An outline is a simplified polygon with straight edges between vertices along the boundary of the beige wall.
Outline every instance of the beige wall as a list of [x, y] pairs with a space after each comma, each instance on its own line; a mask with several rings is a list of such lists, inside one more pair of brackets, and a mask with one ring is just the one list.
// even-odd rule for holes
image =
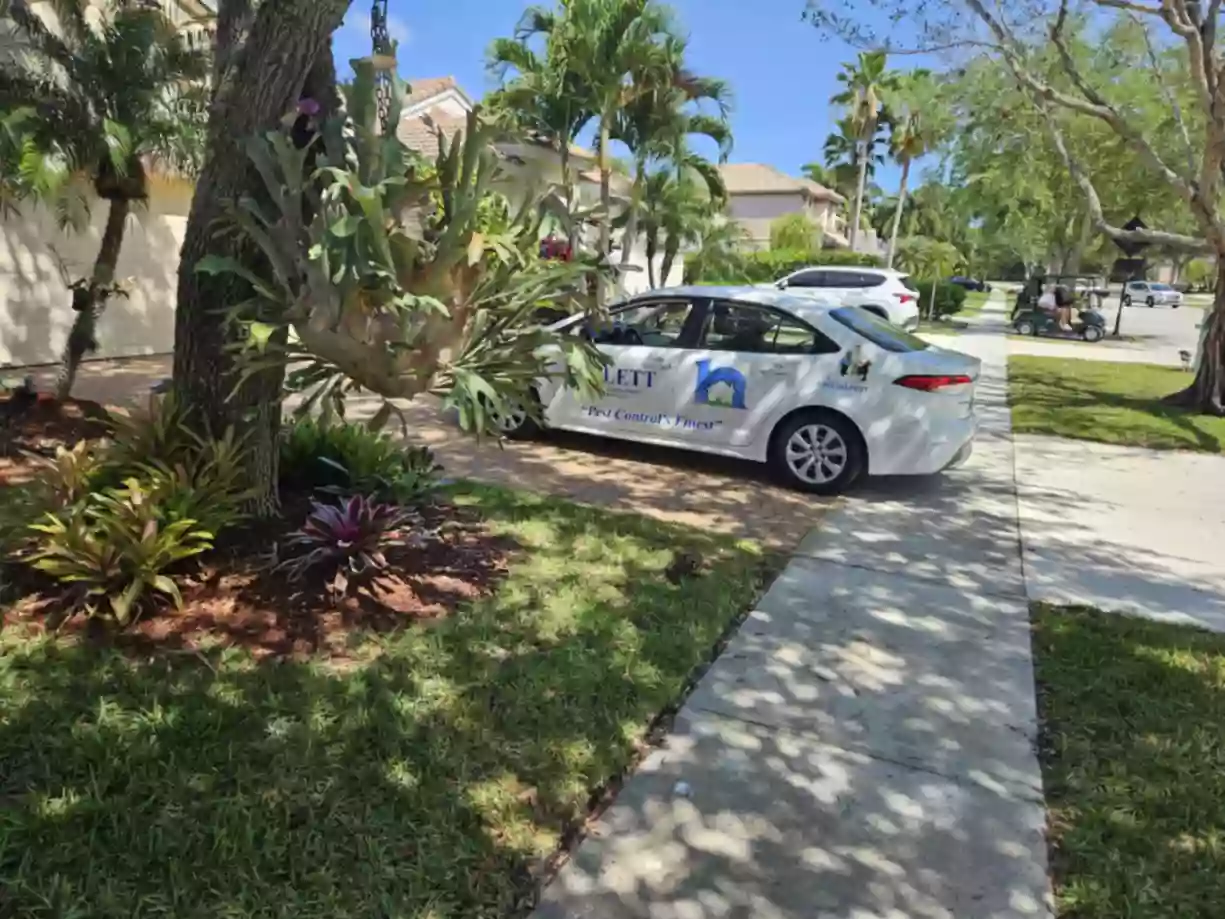
[[[0, 365], [23, 365], [57, 361], [74, 317], [64, 276], [70, 281], [88, 275], [93, 265], [106, 215], [106, 202], [98, 201], [92, 205], [92, 224], [84, 233], [60, 233], [51, 215], [41, 208], [27, 208], [22, 218], [0, 221]], [[172, 348], [178, 258], [190, 203], [191, 187], [188, 183], [153, 181], [149, 203], [130, 216], [118, 266], [118, 278], [130, 280], [131, 297], [111, 299], [99, 324], [99, 357], [110, 357], [169, 352]]]

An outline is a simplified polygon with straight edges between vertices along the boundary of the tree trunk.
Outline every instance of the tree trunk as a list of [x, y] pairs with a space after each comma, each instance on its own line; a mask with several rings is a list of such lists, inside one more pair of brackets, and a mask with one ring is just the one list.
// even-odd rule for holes
[[1217, 260], [1216, 290], [1213, 308], [1203, 321], [1206, 327], [1202, 333], [1202, 347], [1194, 380], [1190, 386], [1165, 398], [1168, 404], [1184, 407], [1200, 413], [1225, 417], [1225, 253], [1220, 253]]
[[658, 245], [656, 236], [648, 232], [645, 244], [645, 252], [647, 264], [648, 282], [652, 291], [658, 287], [655, 271], [655, 260], [657, 253]]
[[641, 200], [643, 179], [646, 166], [642, 160], [637, 160], [635, 167], [635, 175], [631, 193], [631, 199], [621, 243], [622, 247], [618, 280], [619, 291], [624, 294], [626, 287], [626, 279], [630, 260], [637, 231], [638, 213], [641, 206]]
[[[611, 168], [609, 148], [611, 142], [610, 133], [610, 115], [602, 112], [600, 121], [599, 148], [600, 196], [602, 214], [600, 220], [599, 247], [601, 259], [606, 265], [610, 263], [611, 245]], [[606, 301], [605, 281], [601, 279], [597, 287], [597, 305], [602, 308]]]
[[869, 148], [868, 143], [860, 141], [857, 145], [857, 154], [859, 159], [857, 185], [853, 208], [853, 215], [848, 239], [851, 251], [856, 251], [856, 244], [860, 226], [867, 171]]
[[894, 264], [899, 230], [906, 201], [908, 179], [911, 162], [907, 156], [903, 161], [897, 206], [891, 229], [886, 268], [892, 269]]
[[1074, 249], [1066, 267], [1066, 273], [1073, 274], [1078, 274], [1081, 270], [1084, 254], [1092, 240], [1094, 226], [1091, 212], [1087, 209], [1082, 218], [1079, 235]]
[[229, 274], [205, 275], [195, 273], [195, 265], [207, 254], [233, 255], [250, 266], [260, 265], [254, 246], [216, 232], [225, 205], [248, 195], [261, 195], [261, 185], [241, 146], [247, 138], [277, 128], [283, 116], [294, 109], [304, 92], [335, 94], [334, 84], [325, 86], [327, 74], [333, 74], [329, 36], [341, 24], [349, 0], [266, 0], [260, 3], [241, 51], [222, 46], [223, 40], [239, 43], [241, 28], [221, 29], [221, 21], [247, 6], [242, 0], [228, 0], [219, 12], [218, 73], [214, 82], [204, 165], [196, 185], [181, 253], [175, 326], [174, 392], [200, 425], [216, 435], [232, 426], [248, 445], [251, 482], [256, 491], [252, 511], [265, 516], [277, 509], [277, 456], [284, 368], [276, 368], [251, 377], [235, 392], [243, 358], [233, 350], [238, 332], [223, 311], [250, 298], [246, 283]]
[[70, 396], [81, 361], [87, 354], [97, 349], [96, 325], [105, 307], [107, 294], [105, 289], [113, 283], [125, 233], [126, 221], [131, 209], [131, 202], [123, 197], [110, 200], [107, 220], [88, 286], [74, 291], [72, 305], [76, 315], [66, 343], [56, 387], [56, 397], [62, 401]]
[[673, 264], [679, 251], [680, 243], [679, 239], [674, 240], [670, 235], [665, 242], [664, 253], [661, 265], [661, 282], [666, 285], [670, 276]]

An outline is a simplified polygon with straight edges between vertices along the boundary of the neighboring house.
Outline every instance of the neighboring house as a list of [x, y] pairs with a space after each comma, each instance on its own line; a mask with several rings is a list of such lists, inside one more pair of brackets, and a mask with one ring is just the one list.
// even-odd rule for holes
[[728, 192], [728, 216], [745, 230], [752, 246], [759, 249], [769, 248], [770, 227], [780, 217], [796, 213], [805, 215], [821, 234], [820, 244], [827, 247], [847, 247], [846, 223], [842, 213], [846, 200], [836, 192], [808, 179], [792, 177], [769, 165], [753, 163], [738, 163], [721, 165], [720, 171]]
[[[49, 213], [41, 207], [25, 206], [19, 216], [0, 220], [0, 356], [0, 367], [57, 362], [74, 318], [67, 283], [88, 275], [96, 255], [107, 212], [103, 202], [92, 202], [90, 225], [82, 232], [62, 233]], [[178, 259], [194, 186], [188, 181], [154, 172], [149, 176], [150, 199], [130, 217], [116, 276], [128, 284], [130, 297], [111, 299], [98, 330], [100, 358], [170, 352], [172, 348]], [[170, 0], [163, 4], [172, 20], [186, 30], [210, 30], [215, 4], [201, 0]], [[31, 4], [52, 30], [58, 25], [50, 2]]]

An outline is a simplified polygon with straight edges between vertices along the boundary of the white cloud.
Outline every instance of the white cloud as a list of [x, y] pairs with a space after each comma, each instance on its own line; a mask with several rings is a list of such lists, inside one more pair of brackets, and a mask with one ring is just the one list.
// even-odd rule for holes
[[[371, 20], [369, 13], [353, 10], [344, 20], [341, 29], [349, 40], [358, 42], [364, 45], [369, 43]], [[401, 46], [407, 45], [411, 38], [411, 33], [406, 23], [401, 19], [393, 14], [389, 14], [387, 23], [389, 36]]]

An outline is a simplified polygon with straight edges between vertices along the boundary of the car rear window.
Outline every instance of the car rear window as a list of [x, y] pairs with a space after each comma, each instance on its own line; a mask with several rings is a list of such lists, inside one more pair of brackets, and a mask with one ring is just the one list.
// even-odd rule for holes
[[859, 307], [841, 307], [830, 311], [829, 315], [841, 324], [857, 333], [879, 347], [894, 353], [905, 353], [925, 350], [931, 347], [926, 341]]
[[913, 280], [908, 276], [902, 276], [898, 278], [898, 280], [906, 290], [917, 293], [918, 289]]

